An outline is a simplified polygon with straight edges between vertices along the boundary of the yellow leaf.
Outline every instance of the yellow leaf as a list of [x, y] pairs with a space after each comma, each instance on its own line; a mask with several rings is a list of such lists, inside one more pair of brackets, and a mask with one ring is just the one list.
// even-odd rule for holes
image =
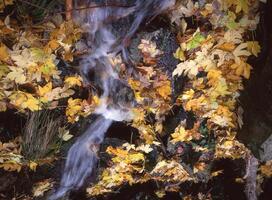
[[47, 83], [44, 87], [38, 86], [38, 91], [40, 96], [42, 97], [46, 95], [48, 93], [52, 91], [52, 82], [48, 82], [50, 83]]
[[257, 57], [260, 52], [261, 52], [261, 48], [258, 42], [256, 41], [248, 41], [247, 44], [247, 48], [253, 55]]
[[48, 48], [49, 48], [54, 51], [55, 50], [56, 50], [60, 45], [57, 40], [52, 40], [47, 44]]
[[32, 111], [37, 111], [41, 109], [39, 100], [38, 100], [31, 95], [32, 97], [27, 99], [27, 101], [22, 104], [23, 109], [24, 108], [27, 108], [31, 110]]
[[171, 89], [170, 82], [166, 81], [168, 82], [164, 82], [166, 83], [160, 86], [161, 87], [156, 88], [157, 92], [165, 99], [168, 99], [171, 94]]
[[219, 170], [211, 173], [211, 177], [215, 177], [223, 173], [223, 170]]
[[243, 61], [242, 61], [238, 63], [234, 63], [234, 64], [230, 66], [230, 68], [235, 70], [235, 74], [238, 76], [243, 76], [244, 78], [249, 79], [250, 77], [250, 72], [252, 68], [249, 64]]
[[217, 48], [222, 50], [225, 51], [231, 52], [235, 49], [235, 45], [232, 43], [224, 43], [219, 46]]
[[186, 60], [185, 59], [185, 55], [183, 50], [179, 47], [176, 51], [174, 55], [174, 57], [182, 61]]
[[181, 127], [177, 127], [175, 131], [175, 133], [171, 134], [171, 135], [173, 139], [170, 141], [173, 143], [182, 142], [189, 141], [193, 139], [192, 135], [183, 128], [185, 127], [179, 126]]
[[68, 105], [66, 109], [66, 116], [68, 117], [68, 121], [72, 123], [73, 123], [79, 120], [78, 112], [79, 114], [82, 110], [82, 103], [81, 105], [82, 100], [80, 99], [74, 99], [70, 98], [69, 100], [68, 98]]
[[66, 77], [64, 83], [65, 81], [65, 85], [66, 83], [69, 87], [78, 86], [82, 86], [82, 78], [78, 76], [77, 77], [73, 76], [75, 77]]
[[268, 161], [264, 164], [265, 165], [260, 166], [260, 170], [263, 175], [267, 177], [272, 177], [272, 160]]
[[219, 97], [219, 96], [224, 97], [232, 93], [228, 91], [228, 88], [229, 90], [228, 85], [225, 79], [226, 78], [219, 78], [217, 84], [213, 86], [213, 87], [208, 90], [209, 92], [210, 99], [214, 100], [213, 101]]
[[207, 77], [209, 81], [208, 80], [208, 85], [211, 86], [215, 86], [217, 85], [219, 81], [222, 76], [222, 72], [220, 70], [214, 69], [210, 69], [208, 72]]
[[245, 182], [242, 178], [235, 178], [235, 182], [237, 183], [241, 183], [241, 184]]
[[236, 11], [234, 12], [239, 13], [241, 11], [245, 11], [243, 12], [247, 14], [249, 9], [249, 5], [248, 0], [234, 0], [234, 1], [236, 5]]
[[195, 93], [196, 92], [192, 89], [189, 90], [185, 92], [184, 93], [181, 98], [183, 100], [189, 100], [193, 98]]
[[40, 102], [39, 100], [34, 97], [33, 96], [32, 94], [19, 91], [18, 91], [16, 92], [15, 92], [9, 96], [10, 102], [12, 104], [18, 108], [18, 109], [22, 110], [26, 109], [30, 109], [32, 111], [37, 111], [41, 109]]
[[165, 190], [161, 189], [163, 190], [159, 190], [154, 193], [160, 198], [163, 198], [166, 194]]
[[9, 56], [8, 51], [6, 46], [2, 44], [0, 44], [0, 61], [6, 62], [9, 58]]
[[29, 167], [32, 171], [36, 171], [36, 169], [38, 165], [38, 164], [32, 161], [29, 162]]

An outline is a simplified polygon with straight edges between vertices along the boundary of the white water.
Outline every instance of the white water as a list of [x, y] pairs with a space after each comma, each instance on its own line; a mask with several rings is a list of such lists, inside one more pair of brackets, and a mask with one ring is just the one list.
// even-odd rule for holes
[[112, 25], [106, 22], [109, 17], [121, 18], [133, 14], [135, 19], [131, 26], [125, 39], [133, 35], [141, 23], [145, 18], [154, 16], [158, 14], [174, 4], [175, 0], [135, 0], [135, 6], [128, 8], [105, 7], [93, 9], [90, 11], [85, 19], [81, 19], [81, 15], [78, 16], [81, 22], [85, 21], [84, 27], [88, 29], [88, 38], [91, 48], [91, 54], [82, 59], [81, 63], [82, 69], [82, 74], [86, 81], [88, 81], [88, 74], [90, 70], [94, 70], [96, 73], [95, 81], [100, 82], [103, 90], [101, 97], [101, 103], [95, 112], [100, 115], [90, 126], [86, 132], [73, 144], [68, 153], [64, 171], [60, 184], [60, 189], [48, 199], [55, 200], [64, 196], [72, 190], [76, 190], [83, 186], [86, 180], [92, 174], [93, 169], [97, 162], [97, 147], [104, 139], [105, 134], [112, 123], [112, 121], [130, 121], [133, 117], [127, 102], [125, 104], [119, 103], [126, 99], [125, 97], [121, 97], [119, 102], [113, 102], [114, 106], [107, 103], [109, 98], [118, 93], [119, 88], [124, 86], [117, 73], [113, 69], [109, 60], [112, 56], [116, 56], [118, 52], [113, 50], [112, 46], [116, 44], [119, 38], [115, 37], [112, 31]]

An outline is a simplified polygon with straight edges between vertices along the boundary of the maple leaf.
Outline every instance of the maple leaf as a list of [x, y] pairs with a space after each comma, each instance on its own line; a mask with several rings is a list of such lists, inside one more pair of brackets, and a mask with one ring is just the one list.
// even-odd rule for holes
[[38, 165], [36, 162], [30, 161], [29, 163], [29, 167], [32, 171], [36, 171], [36, 169]]
[[242, 11], [247, 14], [249, 9], [249, 4], [248, 0], [235, 0], [236, 8], [235, 12], [238, 13], [241, 11]]
[[[212, 51], [211, 56], [215, 60], [217, 61], [217, 66], [219, 67], [223, 65], [226, 61], [231, 61], [229, 60], [235, 59], [235, 58], [232, 53], [225, 51], [224, 51], [220, 49], [216, 49]], [[216, 58], [218, 59], [215, 59]]]
[[197, 29], [195, 33], [193, 35], [186, 43], [186, 50], [189, 50], [194, 49], [200, 46], [203, 41], [205, 41], [206, 38], [202, 35], [199, 29]]
[[210, 71], [209, 69], [207, 76], [208, 80], [209, 80], [207, 84], [210, 86], [216, 86], [218, 83], [220, 79], [221, 77], [222, 79], [222, 72], [219, 70], [215, 69], [211, 69]]
[[6, 65], [4, 65], [0, 64], [0, 79], [6, 76], [10, 70], [8, 66]]
[[57, 70], [55, 63], [54, 64], [53, 60], [49, 59], [50, 60], [46, 60], [40, 67], [40, 71], [42, 72], [43, 76], [47, 82], [51, 79], [52, 76], [55, 79], [60, 79], [59, 75], [60, 75], [61, 72]]
[[171, 21], [172, 23], [175, 22], [177, 23], [181, 20], [179, 19], [185, 16], [186, 17], [190, 17], [194, 14], [195, 10], [193, 1], [191, 0], [190, 0], [185, 3], [187, 3], [186, 5], [180, 4], [172, 13], [171, 17]]
[[243, 39], [242, 35], [243, 31], [242, 29], [232, 29], [227, 31], [226, 31], [224, 35], [223, 41], [227, 43], [239, 44], [242, 43]]
[[[59, 46], [60, 48], [60, 44], [57, 40], [53, 39], [48, 42], [50, 43], [48, 43], [46, 48], [49, 48], [50, 50], [55, 51]], [[49, 52], [50, 54], [50, 51]]]
[[204, 105], [209, 105], [208, 103], [208, 99], [203, 95], [202, 95], [198, 98], [192, 99], [185, 103], [185, 110], [188, 111], [194, 111], [201, 110]]
[[258, 15], [254, 16], [256, 17], [246, 15], [242, 17], [239, 22], [240, 26], [244, 28], [245, 30], [249, 30], [254, 31], [256, 30], [258, 25], [260, 21], [260, 16]]
[[216, 85], [215, 85], [211, 88], [208, 90], [210, 96], [213, 100], [218, 98], [219, 96], [224, 97], [231, 94], [231, 92], [229, 92], [229, 88], [228, 86], [225, 78], [218, 78], [217, 81]]
[[225, 51], [231, 52], [235, 49], [235, 45], [232, 43], [224, 43], [222, 44], [217, 46], [217, 48], [222, 50]]
[[153, 148], [148, 144], [144, 145], [146, 144], [144, 144], [139, 146], [135, 149], [138, 151], [141, 151], [147, 154], [153, 151]]
[[52, 82], [47, 83], [45, 86], [42, 86], [44, 87], [38, 86], [38, 91], [40, 96], [42, 97], [46, 95], [47, 94], [52, 91]]
[[237, 46], [233, 52], [233, 54], [235, 57], [235, 62], [238, 63], [239, 63], [241, 59], [239, 58], [243, 56], [247, 57], [251, 55], [251, 53], [247, 50], [248, 46], [248, 44], [246, 43], [241, 43], [241, 44]]
[[9, 55], [7, 47], [1, 43], [0, 44], [0, 61], [7, 62], [9, 58]]
[[174, 57], [182, 61], [186, 60], [185, 59], [185, 55], [183, 50], [179, 47], [174, 54]]
[[230, 140], [226, 139], [228, 140], [224, 140], [217, 144], [216, 147], [215, 156], [218, 158], [227, 158], [234, 159], [245, 158], [245, 156], [250, 152], [248, 152], [249, 150], [243, 144], [238, 141], [234, 139], [235, 140]]
[[54, 181], [53, 183], [52, 179], [47, 179], [42, 181], [41, 181], [37, 183], [35, 183], [33, 188], [32, 191], [34, 197], [39, 197], [43, 196], [45, 192], [51, 190], [54, 185]]
[[66, 116], [68, 117], [68, 121], [72, 123], [73, 123], [79, 120], [79, 118], [78, 113], [82, 111], [81, 99], [74, 99], [70, 98], [69, 100], [68, 98], [68, 106], [66, 110]]
[[166, 82], [162, 82], [161, 86], [157, 87], [156, 88], [157, 91], [162, 98], [167, 99], [168, 99], [171, 94], [171, 89], [170, 82], [168, 81], [164, 81]]
[[269, 178], [272, 177], [272, 160], [267, 161], [265, 164], [264, 164], [260, 166], [260, 170], [261, 172], [264, 176]]
[[61, 137], [62, 140], [65, 141], [69, 141], [72, 137], [73, 139], [73, 135], [69, 133], [69, 130], [65, 132]]
[[235, 70], [235, 74], [238, 76], [243, 76], [244, 78], [249, 79], [250, 77], [250, 72], [252, 68], [249, 64], [243, 61], [242, 61], [238, 63], [234, 63], [234, 64], [230, 66], [230, 68]]
[[69, 86], [67, 87], [80, 86], [78, 87], [82, 86], [82, 78], [79, 76], [73, 76], [69, 77], [66, 77], [64, 82]]
[[177, 75], [180, 76], [184, 73], [184, 75], [188, 75], [189, 78], [192, 79], [198, 74], [199, 70], [198, 64], [193, 60], [188, 60], [190, 61], [181, 62], [183, 63], [178, 64], [176, 68], [173, 72], [173, 76]]
[[23, 69], [16, 67], [9, 66], [9, 69], [12, 71], [7, 74], [7, 78], [12, 81], [15, 81], [15, 83], [22, 84], [26, 83], [27, 81], [27, 79], [25, 75], [25, 71]]
[[138, 47], [141, 51], [143, 54], [147, 54], [151, 57], [154, 58], [161, 54], [162, 52], [158, 49], [157, 48], [157, 47], [155, 43], [151, 41], [142, 39], [141, 42]]
[[174, 182], [178, 181], [178, 183], [179, 183], [192, 180], [192, 179], [189, 174], [184, 168], [183, 166], [174, 160], [166, 161], [168, 160], [163, 160], [159, 162], [158, 162], [154, 169], [151, 172], [151, 176], [156, 180], [168, 182]]
[[33, 96], [32, 94], [19, 91], [16, 91], [8, 97], [10, 99], [10, 103], [12, 104], [19, 109], [23, 110], [26, 109], [30, 109], [32, 111], [37, 111], [41, 109], [40, 103], [42, 103], [39, 100], [34, 97]]
[[248, 13], [249, 8], [249, 4], [248, 0], [224, 0], [226, 1], [222, 1], [223, 6], [225, 10], [228, 10], [231, 6], [235, 6], [236, 9], [235, 10], [236, 13], [238, 13], [242, 11], [246, 14]]
[[30, 66], [35, 66], [36, 64], [36, 63], [33, 59], [31, 55], [31, 49], [28, 49], [26, 48], [22, 50], [11, 51], [10, 54], [11, 58], [14, 62], [19, 68], [28, 68]]
[[171, 135], [173, 139], [171, 141], [172, 143], [183, 142], [191, 141], [193, 138], [191, 134], [187, 131], [186, 131], [184, 127], [180, 126], [176, 128], [175, 133], [171, 134]]
[[230, 109], [225, 106], [223, 106], [219, 105], [216, 110], [213, 110], [208, 113], [205, 114], [204, 117], [207, 117], [211, 119], [209, 120], [216, 124], [222, 127], [235, 127], [235, 125], [233, 123], [233, 119], [234, 113], [229, 110]]
[[247, 41], [247, 48], [253, 55], [257, 57], [260, 52], [261, 52], [261, 48], [258, 42], [256, 41]]
[[189, 90], [184, 92], [181, 97], [182, 100], [189, 100], [193, 98], [195, 93], [196, 92], [192, 89]]
[[98, 100], [94, 100], [96, 99], [94, 96], [92, 103], [93, 104], [89, 104], [86, 100], [69, 98], [68, 101], [68, 105], [66, 109], [66, 115], [70, 123], [74, 123], [79, 120], [80, 115], [81, 116], [86, 117], [92, 113], [90, 112], [93, 112], [95, 107], [99, 104]]
[[63, 86], [65, 87], [59, 87], [52, 89], [53, 90], [47, 93], [43, 96], [46, 101], [50, 101], [57, 100], [69, 97], [73, 95], [75, 93], [74, 90], [68, 89], [70, 88], [66, 85]]

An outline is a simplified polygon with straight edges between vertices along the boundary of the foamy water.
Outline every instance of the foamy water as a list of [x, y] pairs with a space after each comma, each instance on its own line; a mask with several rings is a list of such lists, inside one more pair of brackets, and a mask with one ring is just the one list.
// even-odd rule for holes
[[[120, 38], [115, 37], [112, 31], [112, 24], [106, 19], [113, 18], [117, 19], [133, 15], [135, 19], [128, 31], [127, 35], [123, 39], [125, 40], [134, 34], [143, 20], [159, 14], [174, 4], [176, 0], [136, 0], [134, 6], [128, 8], [108, 7], [95, 8], [88, 12], [84, 11], [84, 16], [78, 14], [76, 17], [88, 31], [88, 42], [90, 45], [91, 53], [83, 58], [81, 64], [81, 71], [85, 81], [88, 81], [88, 74], [90, 70], [95, 70], [98, 74], [95, 81], [102, 83], [101, 85], [103, 92], [100, 98], [101, 102], [100, 106], [96, 109], [95, 113], [100, 115], [90, 126], [86, 132], [74, 143], [68, 152], [64, 172], [61, 179], [60, 186], [56, 193], [52, 195], [49, 199], [54, 200], [61, 198], [72, 190], [76, 190], [83, 186], [86, 180], [92, 173], [98, 159], [97, 156], [97, 148], [103, 141], [106, 133], [113, 121], [129, 121], [133, 119], [133, 115], [130, 107], [126, 107], [117, 102], [113, 102], [114, 105], [108, 105], [108, 98], [118, 93], [118, 88], [123, 87], [122, 83], [119, 79], [118, 75], [113, 69], [110, 63], [110, 58], [117, 55], [120, 49], [114, 50], [112, 47], [116, 45]], [[123, 54], [126, 49], [120, 44]], [[124, 97], [120, 97], [120, 101], [123, 101]], [[114, 91], [112, 95], [111, 91]]]

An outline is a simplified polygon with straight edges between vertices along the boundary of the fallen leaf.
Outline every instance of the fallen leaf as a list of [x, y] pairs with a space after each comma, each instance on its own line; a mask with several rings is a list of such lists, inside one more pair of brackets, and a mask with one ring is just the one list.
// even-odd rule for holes
[[258, 42], [256, 41], [248, 41], [247, 43], [247, 47], [248, 51], [250, 51], [253, 55], [257, 57], [260, 52], [261, 52], [261, 48]]
[[12, 71], [7, 74], [7, 78], [11, 80], [11, 81], [15, 81], [15, 83], [22, 84], [26, 83], [27, 81], [27, 79], [25, 75], [25, 71], [23, 69], [16, 67], [11, 67], [10, 65], [9, 69]]
[[45, 195], [43, 194], [53, 188], [54, 183], [53, 182], [51, 179], [47, 179], [42, 181], [41, 181], [35, 184], [32, 191], [34, 197], [40, 197]]
[[9, 58], [9, 55], [8, 50], [6, 46], [0, 43], [0, 61], [7, 62]]
[[78, 87], [82, 86], [82, 78], [78, 76], [72, 76], [74, 77], [70, 76], [72, 77], [66, 77], [64, 83], [65, 81], [65, 85], [66, 84], [70, 87], [76, 86], [80, 86]]

